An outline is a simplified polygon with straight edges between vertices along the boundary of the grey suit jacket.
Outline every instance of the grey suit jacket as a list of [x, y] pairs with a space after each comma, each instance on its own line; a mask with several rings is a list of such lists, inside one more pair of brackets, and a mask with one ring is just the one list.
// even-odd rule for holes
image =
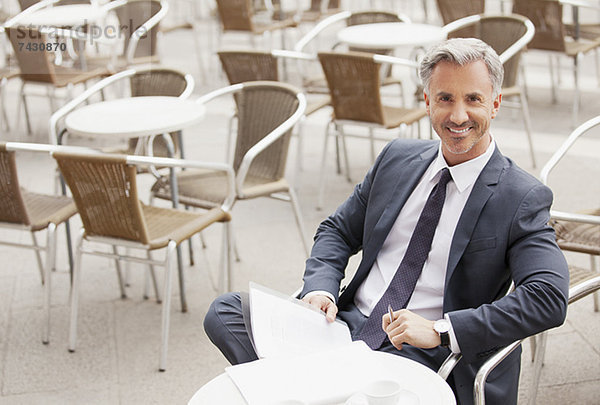
[[[562, 324], [566, 315], [568, 292], [568, 269], [563, 254], [556, 245], [554, 231], [547, 225], [552, 197], [551, 191], [496, 150], [479, 176], [461, 215], [452, 241], [446, 276], [442, 311], [449, 314], [463, 357], [453, 373], [453, 381], [460, 404], [472, 403], [473, 378], [482, 363], [496, 351], [514, 341]], [[362, 182], [339, 208], [319, 226], [311, 255], [306, 264], [303, 293], [324, 289], [337, 298], [349, 257], [362, 250], [362, 260], [354, 276], [337, 299], [340, 310], [354, 299], [354, 294], [367, 275], [402, 207], [438, 151], [439, 141], [397, 139], [386, 146]], [[520, 350], [515, 352], [490, 376], [486, 391], [487, 403], [508, 403], [505, 394], [517, 388], [505, 386], [519, 380]], [[505, 296], [513, 280], [517, 289]], [[507, 372], [509, 378], [495, 377]]]

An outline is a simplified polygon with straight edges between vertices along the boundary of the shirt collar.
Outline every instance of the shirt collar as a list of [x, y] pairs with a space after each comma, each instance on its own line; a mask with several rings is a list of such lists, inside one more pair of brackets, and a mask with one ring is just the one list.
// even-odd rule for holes
[[495, 140], [491, 136], [491, 141], [486, 150], [483, 154], [475, 158], [454, 166], [449, 167], [442, 154], [442, 144], [440, 141], [439, 150], [436, 159], [432, 162], [431, 169], [429, 172], [429, 181], [433, 180], [443, 168], [448, 168], [459, 193], [461, 193], [474, 183], [485, 166], [491, 157], [495, 149]]

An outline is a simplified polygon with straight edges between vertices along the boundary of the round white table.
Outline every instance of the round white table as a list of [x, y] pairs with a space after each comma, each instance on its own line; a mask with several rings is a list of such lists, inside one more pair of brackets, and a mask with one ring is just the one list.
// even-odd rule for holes
[[79, 108], [68, 114], [65, 120], [65, 125], [69, 133], [82, 136], [105, 137], [110, 136], [127, 138], [149, 136], [177, 131], [197, 123], [203, 118], [206, 109], [203, 105], [187, 99], [165, 96], [146, 96], [125, 98], [95, 103]]
[[58, 27], [71, 27], [94, 23], [104, 16], [105, 12], [102, 7], [96, 5], [86, 4], [75, 4], [71, 5], [67, 5], [43, 8], [30, 14], [22, 16], [18, 20], [19, 25], [45, 26]]
[[[456, 401], [450, 386], [442, 378], [429, 368], [415, 361], [399, 356], [388, 353], [373, 351], [371, 355], [376, 359], [378, 368], [376, 374], [385, 375], [387, 379], [391, 379], [397, 381], [403, 389], [413, 392], [419, 399], [421, 405], [433, 404], [440, 405], [455, 405]], [[187, 405], [210, 405], [214, 404], [247, 405], [243, 396], [227, 373], [223, 373], [207, 383], [197, 391], [189, 401]], [[265, 390], [269, 389], [269, 381], [265, 381]], [[372, 376], [370, 370], [365, 372], [365, 376]], [[361, 387], [357, 387], [357, 393], [360, 392]], [[351, 400], [346, 402], [348, 405], [352, 404]], [[290, 367], [294, 366], [293, 362], [290, 362]], [[285, 374], [286, 370], [281, 371]]]
[[446, 34], [440, 26], [426, 24], [393, 22], [395, 23], [379, 23], [355, 25], [344, 28], [337, 33], [337, 40], [352, 47], [368, 49], [392, 49], [402, 47], [410, 47], [431, 45], [446, 39]]

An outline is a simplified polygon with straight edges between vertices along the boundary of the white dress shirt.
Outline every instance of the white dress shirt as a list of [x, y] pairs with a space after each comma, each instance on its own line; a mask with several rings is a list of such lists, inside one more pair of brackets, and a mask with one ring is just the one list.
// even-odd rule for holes
[[[443, 156], [441, 143], [436, 159], [432, 162], [407, 200], [390, 231], [369, 273], [355, 294], [354, 303], [361, 312], [368, 317], [388, 287], [406, 251], [411, 237], [430, 192], [439, 180], [440, 172], [444, 167], [449, 169], [452, 179], [447, 185], [446, 197], [437, 228], [432, 243], [431, 249], [413, 293], [407, 305], [407, 309], [429, 320], [437, 320], [443, 317], [451, 324], [449, 317], [443, 314], [443, 299], [445, 278], [452, 239], [461, 214], [473, 188], [475, 182], [495, 150], [495, 143], [493, 137], [485, 153], [464, 163], [449, 167]], [[460, 353], [460, 348], [451, 325], [450, 333], [450, 347], [453, 353]], [[324, 295], [335, 301], [328, 291], [312, 291], [305, 296]]]
[[[381, 249], [371, 270], [355, 294], [354, 303], [365, 316], [369, 315], [388, 287], [405, 253], [418, 220], [430, 193], [439, 180], [441, 170], [447, 166], [453, 179], [447, 185], [446, 197], [438, 225], [435, 232], [430, 252], [406, 309], [430, 320], [442, 319], [442, 310], [445, 278], [452, 239], [461, 214], [477, 178], [491, 157], [495, 148], [493, 138], [485, 153], [464, 163], [449, 168], [442, 154], [441, 145], [437, 157], [430, 165], [402, 208]], [[453, 330], [450, 332], [452, 352], [460, 352]]]

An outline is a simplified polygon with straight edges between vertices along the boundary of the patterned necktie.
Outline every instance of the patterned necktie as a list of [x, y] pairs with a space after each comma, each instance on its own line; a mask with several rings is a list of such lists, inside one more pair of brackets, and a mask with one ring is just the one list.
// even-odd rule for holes
[[432, 190], [425, 204], [410, 240], [405, 254], [390, 284], [368, 318], [359, 336], [370, 347], [374, 350], [379, 348], [387, 336], [381, 326], [383, 314], [387, 312], [388, 305], [395, 309], [401, 309], [406, 307], [431, 249], [431, 245], [440, 217], [446, 194], [446, 185], [452, 179], [448, 167], [441, 170], [440, 180]]

